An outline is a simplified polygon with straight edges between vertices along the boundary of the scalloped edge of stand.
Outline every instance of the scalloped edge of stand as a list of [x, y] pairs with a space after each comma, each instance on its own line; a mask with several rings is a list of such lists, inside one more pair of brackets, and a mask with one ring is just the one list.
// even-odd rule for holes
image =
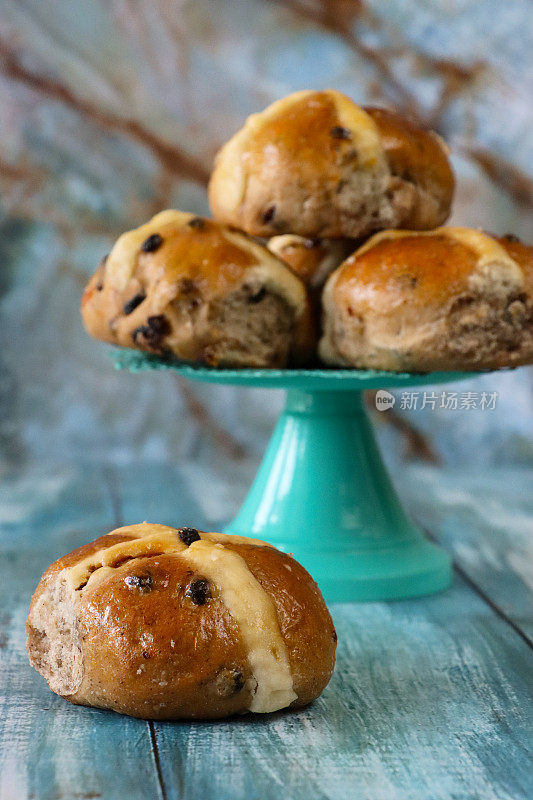
[[463, 380], [485, 374], [481, 372], [398, 373], [385, 371], [324, 368], [308, 369], [220, 369], [165, 359], [135, 350], [116, 350], [111, 353], [116, 369], [126, 369], [133, 373], [156, 370], [176, 372], [186, 378], [200, 382], [269, 388], [316, 390], [360, 390], [399, 386], [428, 385]]

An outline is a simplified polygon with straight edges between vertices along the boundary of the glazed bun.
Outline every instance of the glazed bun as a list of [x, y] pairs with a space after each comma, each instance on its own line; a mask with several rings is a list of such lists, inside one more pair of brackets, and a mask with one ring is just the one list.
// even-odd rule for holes
[[447, 148], [437, 135], [422, 129], [395, 113], [373, 108], [361, 108], [346, 96], [334, 90], [298, 92], [274, 103], [261, 113], [249, 117], [244, 126], [218, 153], [209, 187], [211, 212], [221, 222], [265, 238], [288, 232], [310, 238], [333, 237], [357, 238], [385, 228], [401, 226], [416, 229], [432, 228], [443, 223], [449, 214], [455, 181], [447, 157]]
[[398, 222], [402, 228], [412, 230], [429, 230], [445, 222], [450, 213], [455, 183], [454, 177], [448, 158], [448, 148], [440, 137], [435, 133], [421, 128], [396, 112], [381, 108], [363, 107], [377, 126], [388, 167], [399, 192], [409, 197], [408, 209]]
[[419, 372], [439, 370], [480, 370], [516, 366], [533, 361], [533, 249], [510, 238], [497, 238], [477, 230], [450, 227], [424, 233], [385, 231], [374, 236], [342, 264], [329, 278], [323, 293], [323, 335], [319, 347], [320, 356], [328, 364], [364, 368]]
[[121, 236], [88, 284], [82, 299], [82, 315], [87, 331], [96, 338], [118, 345], [176, 357], [182, 360], [226, 367], [280, 367], [305, 362], [313, 350], [315, 342], [308, 292], [301, 280], [265, 247], [239, 232], [229, 230], [216, 222], [178, 211], [169, 210], [160, 213], [148, 223]]
[[311, 291], [320, 290], [328, 277], [357, 247], [356, 241], [347, 239], [307, 239], [303, 237], [291, 234], [272, 237], [267, 243], [268, 249], [286, 263], [303, 281]]
[[263, 713], [303, 706], [318, 697], [330, 679], [334, 667], [336, 636], [332, 621], [317, 585], [298, 562], [267, 544], [255, 540], [144, 523], [120, 528], [54, 562], [43, 575], [32, 599], [27, 625], [27, 648], [32, 665], [46, 678], [51, 690], [75, 704], [94, 706], [148, 719], [218, 718], [249, 711]]

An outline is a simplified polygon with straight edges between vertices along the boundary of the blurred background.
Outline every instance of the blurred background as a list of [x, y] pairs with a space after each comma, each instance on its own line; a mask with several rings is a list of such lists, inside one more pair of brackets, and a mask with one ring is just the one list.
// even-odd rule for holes
[[[143, 473], [160, 474], [162, 490], [187, 494], [201, 510], [207, 524], [219, 526], [233, 515], [249, 486], [283, 401], [283, 393], [189, 384], [174, 375], [154, 372], [136, 375], [115, 371], [108, 347], [87, 338], [79, 317], [79, 299], [87, 278], [118, 235], [168, 206], [207, 214], [206, 183], [216, 150], [251, 114], [289, 92], [304, 88], [337, 88], [358, 102], [393, 106], [442, 135], [450, 144], [458, 185], [452, 224], [480, 226], [499, 234], [512, 232], [533, 241], [533, 7], [528, 0], [400, 0], [357, 2], [349, 0], [76, 0], [1, 0], [0, 5], [0, 308], [2, 321], [0, 355], [0, 471], [4, 493], [0, 521], [13, 522], [32, 505], [53, 504], [75, 478], [105, 469], [111, 482], [136, 475], [141, 495]], [[533, 369], [525, 368], [464, 381], [449, 390], [498, 393], [495, 409], [402, 409], [399, 396], [394, 411], [371, 412], [386, 461], [410, 511], [422, 517], [435, 507], [470, 508], [490, 525], [507, 524], [491, 512], [491, 496], [508, 494], [509, 515], [520, 515], [520, 498], [530, 491], [533, 460]], [[143, 509], [152, 521], [184, 523], [195, 520], [160, 520], [155, 497], [145, 497]]]

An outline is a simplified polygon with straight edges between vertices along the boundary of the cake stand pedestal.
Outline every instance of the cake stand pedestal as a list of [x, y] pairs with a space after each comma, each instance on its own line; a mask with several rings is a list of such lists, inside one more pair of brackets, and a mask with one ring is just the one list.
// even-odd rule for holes
[[167, 369], [193, 380], [218, 384], [283, 389], [287, 390], [286, 404], [273, 433], [260, 468], [239, 512], [225, 529], [226, 533], [262, 539], [293, 555], [311, 572], [328, 602], [380, 600], [412, 597], [436, 592], [449, 586], [451, 579], [451, 560], [446, 552], [428, 540], [406, 515], [384, 467], [363, 403], [363, 390], [436, 384], [469, 377], [466, 373], [434, 373], [422, 375], [358, 370], [222, 370], [182, 365], [133, 351], [122, 351], [114, 355], [116, 366], [136, 372], [153, 369]]

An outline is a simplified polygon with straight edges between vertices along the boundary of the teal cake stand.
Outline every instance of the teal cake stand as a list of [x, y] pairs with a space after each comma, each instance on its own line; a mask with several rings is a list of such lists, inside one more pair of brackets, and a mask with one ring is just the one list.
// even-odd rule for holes
[[450, 556], [428, 540], [406, 515], [384, 467], [363, 403], [363, 391], [369, 389], [406, 388], [467, 378], [467, 373], [403, 374], [375, 371], [313, 369], [309, 370], [224, 370], [182, 365], [133, 351], [121, 351], [114, 355], [116, 366], [136, 372], [152, 369], [172, 370], [189, 379], [208, 383], [287, 390], [286, 404], [268, 445], [264, 458], [242, 507], [224, 532], [262, 539], [295, 556], [314, 577], [328, 601], [361, 601], [405, 598], [432, 593], [449, 587], [451, 577]]

